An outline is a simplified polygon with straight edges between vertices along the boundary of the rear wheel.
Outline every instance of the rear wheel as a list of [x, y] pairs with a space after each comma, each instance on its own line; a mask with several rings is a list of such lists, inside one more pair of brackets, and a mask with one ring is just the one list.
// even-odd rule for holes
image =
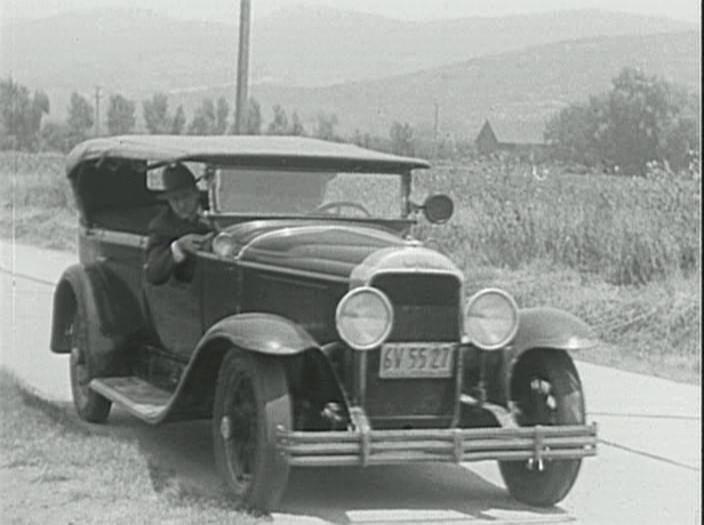
[[88, 343], [88, 329], [87, 322], [79, 307], [77, 306], [70, 329], [71, 350], [70, 355], [70, 378], [73, 401], [78, 414], [81, 419], [94, 423], [102, 423], [107, 420], [111, 406], [111, 401], [91, 389], [89, 384], [94, 375]]
[[216, 465], [241, 507], [267, 512], [275, 508], [284, 492], [288, 481], [289, 465], [276, 448], [276, 429], [291, 430], [291, 401], [283, 365], [277, 358], [259, 355], [232, 349], [224, 358], [217, 380], [212, 427]]
[[[580, 379], [571, 358], [562, 351], [536, 351], [531, 355], [526, 355], [516, 368], [512, 382], [511, 396], [519, 410], [518, 422], [522, 426], [549, 425], [579, 425], [585, 423], [585, 409]], [[568, 493], [576, 480], [581, 464], [580, 458], [569, 460], [544, 460], [542, 465], [524, 461], [499, 461], [500, 471], [510, 493], [519, 501], [537, 506], [551, 506], [562, 500]]]

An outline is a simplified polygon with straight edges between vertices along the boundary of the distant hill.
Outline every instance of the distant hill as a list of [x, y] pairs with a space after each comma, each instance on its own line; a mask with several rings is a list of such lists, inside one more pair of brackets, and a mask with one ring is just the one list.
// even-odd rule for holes
[[[459, 62], [448, 66], [376, 80], [345, 83], [323, 88], [289, 88], [268, 84], [252, 85], [251, 93], [267, 111], [278, 102], [290, 113], [297, 110], [309, 130], [318, 112], [335, 112], [340, 119], [340, 129], [349, 133], [357, 129], [386, 136], [393, 120], [407, 121], [420, 128], [431, 129], [434, 117], [434, 103], [438, 103], [440, 132], [474, 138], [485, 118], [490, 119], [501, 140], [531, 141], [541, 137], [545, 119], [569, 103], [608, 90], [612, 80], [623, 66], [638, 66], [648, 74], [662, 76], [695, 92], [701, 92], [701, 35], [697, 30], [679, 33], [633, 36], [606, 37], [563, 42]], [[232, 87], [179, 94], [173, 98], [173, 103], [182, 103], [189, 109], [198, 104], [203, 97], [231, 96]]]
[[[462, 60], [560, 41], [599, 36], [642, 35], [690, 30], [699, 26], [663, 18], [593, 10], [571, 11], [492, 18], [482, 17], [426, 22], [410, 22], [316, 6], [299, 6], [277, 12], [256, 21], [252, 27], [251, 78], [253, 82], [293, 86], [321, 86], [351, 81], [371, 80], [445, 65]], [[121, 92], [131, 97], [142, 98], [158, 90], [166, 92], [226, 84], [233, 79], [236, 66], [237, 30], [234, 24], [175, 20], [146, 10], [113, 8], [82, 11], [37, 20], [9, 22], [0, 27], [0, 76], [10, 75], [28, 86], [48, 90], [54, 104], [54, 116], [62, 112], [71, 90], [91, 93], [95, 85], [102, 85], [107, 92]]]

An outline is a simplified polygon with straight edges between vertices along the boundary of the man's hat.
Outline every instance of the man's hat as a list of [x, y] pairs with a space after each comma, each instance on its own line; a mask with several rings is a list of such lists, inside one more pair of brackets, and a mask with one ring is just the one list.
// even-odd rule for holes
[[191, 191], [196, 189], [195, 179], [191, 171], [182, 164], [177, 163], [166, 166], [162, 172], [163, 192], [160, 196], [162, 198], [167, 198], [172, 195], [186, 191]]

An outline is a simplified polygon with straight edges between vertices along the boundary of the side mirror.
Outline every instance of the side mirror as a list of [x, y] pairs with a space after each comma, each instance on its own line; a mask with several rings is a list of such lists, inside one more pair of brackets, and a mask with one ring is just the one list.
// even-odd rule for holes
[[454, 204], [452, 200], [448, 195], [441, 194], [429, 196], [422, 206], [424, 215], [429, 222], [436, 224], [442, 224], [448, 221], [453, 214], [454, 208]]

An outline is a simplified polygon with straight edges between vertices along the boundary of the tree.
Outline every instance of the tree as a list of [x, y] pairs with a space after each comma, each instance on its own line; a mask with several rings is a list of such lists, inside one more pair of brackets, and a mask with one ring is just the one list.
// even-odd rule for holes
[[575, 161], [591, 166], [604, 165], [625, 173], [644, 173], [650, 161], [667, 162], [679, 168], [686, 163], [693, 146], [698, 152], [700, 120], [696, 100], [681, 89], [655, 76], [648, 76], [636, 69], [626, 67], [613, 80], [611, 90], [603, 95], [591, 97], [587, 103], [576, 103], [567, 107], [547, 122], [544, 139], [552, 146], [555, 156], [564, 160]]
[[605, 128], [598, 123], [604, 119], [603, 113], [607, 105], [603, 97], [591, 97], [587, 104], [574, 104], [566, 108], [547, 122], [544, 134], [546, 141], [552, 148], [555, 155], [559, 158], [572, 161], [589, 166], [595, 166], [600, 163], [601, 134]]
[[286, 135], [289, 129], [288, 120], [285, 110], [278, 104], [273, 106], [273, 118], [269, 125], [267, 129], [267, 133], [271, 135]]
[[296, 136], [301, 136], [305, 135], [305, 129], [298, 116], [297, 112], [293, 112], [291, 120], [291, 125], [289, 130], [289, 134]]
[[[257, 100], [253, 98], [248, 99], [245, 127], [245, 134], [250, 135], [256, 135], [261, 134], [262, 119], [260, 106]], [[236, 111], [233, 115], [233, 121], [230, 130], [230, 134], [237, 134], [238, 130], [236, 128]]]
[[186, 123], [186, 118], [184, 110], [182, 106], [183, 105], [179, 105], [172, 120], [171, 127], [171, 133], [177, 135], [182, 134]]
[[613, 87], [608, 97], [609, 111], [607, 126], [604, 132], [603, 148], [608, 158], [628, 173], [642, 172], [648, 162], [656, 160], [661, 125], [666, 122], [672, 109], [668, 104], [669, 88], [665, 81], [654, 77], [648, 77], [636, 69], [626, 68], [613, 80]]
[[368, 132], [363, 133], [357, 128], [354, 132], [351, 142], [361, 147], [369, 148], [371, 143], [371, 136]]
[[191, 122], [188, 128], [188, 134], [203, 135], [210, 135], [216, 132], [217, 119], [215, 105], [211, 99], [203, 99], [200, 106], [195, 111]]
[[51, 121], [44, 124], [40, 133], [41, 143], [41, 148], [45, 150], [64, 152], [68, 152], [72, 146], [69, 129], [66, 123], [60, 122], [51, 122]]
[[401, 123], [397, 121], [394, 121], [390, 129], [389, 135], [391, 140], [391, 147], [393, 153], [401, 155], [408, 155], [410, 156], [415, 154], [414, 133], [413, 129], [409, 123]]
[[133, 130], [136, 122], [135, 115], [136, 106], [134, 102], [127, 99], [119, 94], [110, 97], [109, 101], [109, 105], [107, 113], [107, 127], [110, 135], [128, 134]]
[[262, 122], [262, 118], [260, 105], [256, 99], [252, 98], [248, 99], [247, 118], [247, 123], [246, 128], [247, 134], [251, 134], [256, 135], [261, 133]]
[[0, 82], [0, 147], [33, 150], [38, 147], [42, 117], [50, 112], [50, 104], [47, 95], [41, 91], [35, 91], [31, 97], [28, 88], [10, 80]]
[[697, 162], [701, 154], [701, 114], [699, 97], [679, 87], [674, 87], [670, 94], [673, 110], [668, 119], [664, 122], [660, 131], [658, 149], [658, 157], [669, 164], [672, 168], [677, 170], [688, 169]]
[[73, 146], [87, 139], [94, 123], [93, 108], [86, 98], [74, 91], [71, 96], [66, 123], [67, 127], [69, 144]]
[[168, 98], [166, 94], [162, 93], [155, 93], [151, 99], [146, 100], [142, 103], [145, 125], [150, 134], [159, 134], [168, 133], [172, 126], [173, 122], [169, 115], [168, 104]]
[[215, 113], [215, 126], [214, 133], [220, 135], [225, 134], [227, 129], [227, 125], [228, 115], [230, 110], [229, 105], [227, 101], [224, 97], [220, 97], [217, 101]]
[[322, 112], [318, 114], [317, 119], [315, 134], [316, 137], [324, 140], [337, 140], [337, 137], [335, 133], [335, 128], [338, 123], [338, 119], [335, 113], [326, 114], [326, 113]]

